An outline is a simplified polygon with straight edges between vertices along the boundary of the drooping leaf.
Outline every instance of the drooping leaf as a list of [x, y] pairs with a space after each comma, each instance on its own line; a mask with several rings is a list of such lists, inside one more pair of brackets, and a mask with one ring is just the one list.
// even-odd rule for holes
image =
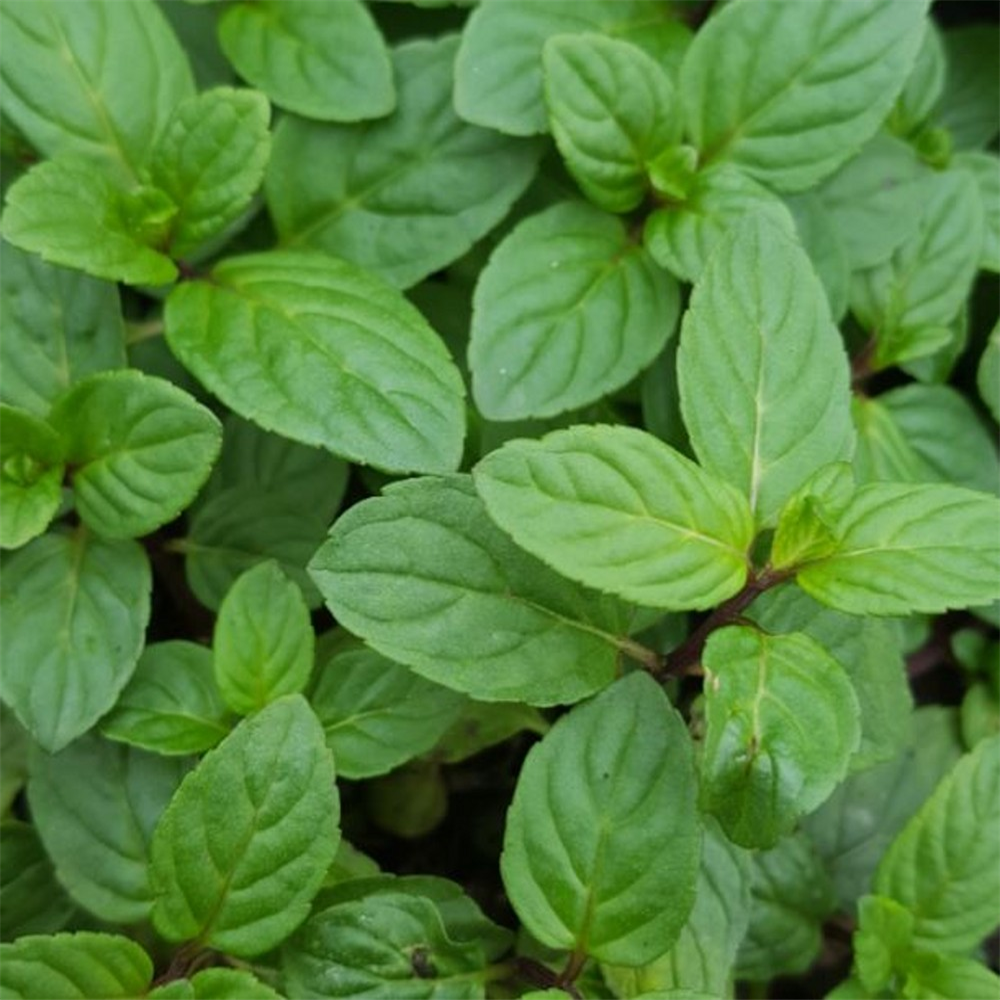
[[167, 340], [178, 357], [211, 390], [239, 414], [272, 431], [302, 443], [321, 446], [350, 459], [393, 471], [449, 471], [458, 464], [464, 432], [463, 386], [446, 349], [417, 310], [381, 280], [347, 262], [316, 253], [276, 251], [226, 259], [213, 269], [210, 280], [188, 282], [173, 290], [166, 307]]
[[551, 947], [580, 952], [607, 963], [637, 965], [650, 962], [675, 942], [692, 908], [701, 847], [691, 746], [684, 724], [656, 683], [642, 672], [629, 675], [562, 718], [526, 758], [507, 819], [501, 870], [508, 897], [531, 934]]
[[944, 90], [937, 110], [936, 121], [948, 131], [956, 148], [961, 150], [982, 148], [997, 136], [1000, 119], [1000, 82], [996, 52], [1000, 36], [996, 25], [979, 23], [957, 26], [943, 33], [947, 70]]
[[275, 947], [301, 923], [333, 857], [338, 839], [339, 802], [334, 783], [334, 767], [317, 719], [301, 696], [293, 695], [274, 702], [242, 723], [187, 776], [158, 824], [153, 837], [150, 875], [156, 896], [152, 921], [160, 934], [171, 941], [195, 940], [236, 956], [254, 956]]
[[522, 546], [568, 577], [646, 605], [674, 609], [711, 607], [740, 589], [747, 577], [746, 551], [754, 532], [748, 502], [730, 486], [647, 433], [629, 427], [595, 426], [556, 431], [537, 441], [514, 441], [485, 457], [474, 470], [475, 484], [492, 518]]
[[6, 820], [0, 824], [0, 904], [3, 914], [3, 921], [0, 927], [0, 940], [11, 941], [26, 935], [56, 933], [64, 928], [75, 912], [75, 906], [57, 880], [53, 864], [39, 838], [35, 826], [16, 820]]
[[241, 76], [264, 91], [278, 106], [309, 118], [334, 121], [354, 121], [382, 116], [392, 111], [395, 101], [392, 68], [383, 38], [368, 8], [359, 0], [246, 0], [228, 6], [220, 18], [218, 29], [221, 48]]
[[952, 165], [971, 174], [978, 188], [983, 219], [983, 244], [978, 267], [1000, 273], [1000, 161], [995, 153], [964, 152], [954, 157]]
[[753, 0], [726, 8], [698, 31], [683, 60], [680, 91], [688, 133], [706, 161], [728, 158], [774, 188], [793, 191], [808, 188], [833, 171], [876, 132], [905, 83], [922, 40], [927, 3], [896, 4], [888, 0], [870, 0], [846, 5], [833, 0], [804, 4]]
[[0, 637], [4, 669], [0, 677], [1, 696], [44, 749], [54, 753], [92, 727], [112, 706], [134, 670], [141, 650], [150, 609], [151, 570], [144, 551], [136, 542], [102, 540], [81, 530], [72, 535], [47, 533], [13, 554], [4, 569], [0, 598], [4, 625]]
[[407, 288], [458, 258], [501, 220], [532, 179], [541, 149], [537, 143], [517, 141], [459, 120], [451, 103], [452, 69], [458, 39], [453, 36], [433, 40], [416, 40], [398, 47], [393, 54], [395, 74], [400, 83], [400, 103], [391, 116], [377, 123], [360, 125], [330, 125], [287, 117], [276, 131], [274, 151], [265, 186], [267, 198], [283, 247], [317, 247], [373, 271], [398, 288]]
[[330, 537], [311, 562], [310, 571], [337, 620], [388, 658], [408, 665], [426, 678], [483, 700], [515, 700], [541, 705], [575, 702], [609, 684], [617, 673], [629, 616], [620, 603], [585, 590], [562, 578], [516, 547], [491, 521], [467, 481], [456, 479], [420, 479], [398, 484], [381, 496], [355, 505], [334, 524]]
[[681, 304], [677, 283], [661, 271], [642, 248], [632, 242], [623, 223], [586, 203], [562, 202], [524, 221], [502, 241], [481, 273], [474, 296], [469, 358], [475, 403], [485, 417], [495, 420], [547, 417], [594, 402], [611, 391], [621, 388], [653, 360], [675, 328]]
[[146, 995], [150, 1000], [282, 1000], [281, 995], [247, 970], [219, 967], [205, 969], [196, 973], [189, 979], [173, 980], [155, 988]]

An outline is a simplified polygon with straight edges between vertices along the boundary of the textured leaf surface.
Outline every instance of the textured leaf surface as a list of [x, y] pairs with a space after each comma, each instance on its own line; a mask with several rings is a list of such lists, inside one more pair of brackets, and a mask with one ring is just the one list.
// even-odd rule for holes
[[75, 385], [56, 401], [49, 418], [65, 442], [67, 460], [73, 465], [72, 480], [77, 510], [84, 522], [107, 538], [143, 536], [177, 517], [204, 484], [221, 446], [221, 427], [213, 414], [182, 390], [167, 381], [130, 371], [98, 373]]
[[979, 265], [981, 268], [1000, 273], [1000, 162], [996, 154], [972, 152], [966, 152], [955, 157], [952, 162], [953, 166], [972, 175], [978, 188], [984, 225], [983, 244]]
[[79, 904], [106, 922], [137, 923], [149, 918], [153, 897], [148, 870], [150, 841], [156, 824], [188, 767], [184, 760], [169, 760], [88, 735], [55, 755], [36, 752], [31, 758], [28, 796], [34, 822], [64, 886]]
[[173, 980], [147, 993], [149, 1000], [281, 1000], [281, 995], [254, 976], [251, 972], [238, 969], [218, 967], [203, 970], [194, 974], [190, 979]]
[[532, 178], [541, 148], [536, 143], [519, 142], [460, 120], [452, 107], [452, 70], [458, 38], [448, 37], [433, 41], [419, 40], [398, 47], [393, 54], [395, 76], [400, 82], [400, 104], [391, 116], [373, 124], [336, 126], [288, 118], [278, 128], [265, 191], [283, 246], [317, 247], [377, 273], [397, 287], [406, 288], [458, 258], [502, 219]]
[[860, 487], [837, 522], [838, 550], [830, 556], [805, 566], [796, 576], [800, 585], [820, 602], [852, 614], [903, 615], [916, 611], [935, 613], [949, 608], [985, 604], [996, 599], [1000, 574], [1000, 502], [986, 494], [946, 485], [910, 485], [878, 483]]
[[161, 935], [174, 942], [194, 939], [233, 955], [250, 956], [266, 952], [282, 941], [307, 915], [310, 902], [334, 856], [338, 835], [339, 807], [332, 758], [324, 743], [322, 729], [304, 699], [296, 695], [275, 701], [255, 716], [244, 721], [187, 776], [158, 825], [153, 837], [151, 877], [156, 895], [152, 921]]
[[655, 265], [646, 252], [630, 240], [623, 222], [583, 203], [564, 202], [524, 221], [503, 240], [481, 273], [474, 295], [469, 360], [473, 378], [473, 396], [480, 411], [491, 420], [508, 420], [550, 416], [591, 403], [626, 384], [655, 358], [675, 328], [680, 306], [678, 285]]
[[833, 318], [838, 321], [845, 315], [848, 305], [850, 274], [850, 263], [844, 242], [829, 213], [814, 190], [794, 195], [786, 195], [784, 200], [793, 217], [797, 234], [826, 292]]
[[214, 269], [210, 281], [188, 282], [174, 290], [166, 304], [167, 341], [180, 359], [213, 392], [238, 413], [268, 429], [306, 444], [321, 446], [353, 460], [396, 471], [449, 471], [459, 463], [464, 433], [463, 386], [446, 348], [418, 311], [381, 280], [348, 263], [316, 253], [278, 251], [227, 259]]
[[701, 848], [691, 744], [683, 722], [654, 681], [642, 672], [627, 676], [559, 720], [547, 736], [531, 750], [522, 768], [507, 821], [501, 865], [504, 883], [515, 910], [532, 934], [550, 947], [578, 951], [608, 963], [638, 965], [652, 961], [675, 941], [692, 908]]
[[793, 829], [798, 818], [819, 806], [846, 775], [850, 757], [860, 740], [859, 704], [846, 672], [820, 645], [804, 634], [768, 635], [740, 625], [713, 631], [704, 649], [706, 734], [702, 765], [701, 806], [716, 816], [729, 838], [746, 847], [771, 847]]
[[74, 914], [76, 908], [57, 880], [53, 864], [39, 838], [33, 825], [15, 820], [6, 820], [0, 824], [0, 904], [3, 914], [3, 924], [0, 928], [0, 940], [13, 941], [25, 935], [54, 933], [62, 930]]
[[629, 616], [619, 604], [563, 579], [516, 547], [492, 522], [466, 481], [423, 479], [395, 486], [384, 495], [355, 505], [334, 524], [330, 537], [313, 560], [310, 571], [337, 620], [385, 656], [408, 665], [428, 679], [484, 700], [516, 700], [537, 704], [572, 703], [608, 684], [616, 674]]
[[220, 45], [240, 76], [266, 92], [278, 106], [307, 117], [321, 120], [352, 121], [383, 116], [393, 109], [395, 98], [391, 63], [382, 37], [366, 5], [356, 0], [261, 0], [231, 4], [222, 14], [218, 28]]
[[705, 160], [730, 158], [759, 179], [782, 190], [803, 190], [830, 173], [875, 133], [905, 83], [923, 37], [926, 2], [899, 4], [886, 0], [867, 0], [845, 4], [832, 0], [811, 3], [752, 1], [724, 9], [698, 32], [684, 58], [680, 89], [688, 132]]
[[747, 502], [728, 485], [650, 435], [627, 427], [593, 426], [554, 432], [539, 441], [515, 441], [488, 455], [474, 470], [476, 487], [493, 519], [522, 547], [547, 562], [563, 575], [649, 606], [678, 609], [710, 607], [739, 590], [747, 577], [746, 551], [753, 534], [752, 519]]
[[144, 551], [132, 541], [105, 541], [80, 532], [74, 535], [46, 534], [16, 552], [5, 566], [0, 601], [4, 622], [0, 640], [4, 670], [0, 678], [3, 698], [41, 746], [53, 753], [86, 731], [110, 709], [133, 672], [141, 650], [149, 614], [150, 570]]

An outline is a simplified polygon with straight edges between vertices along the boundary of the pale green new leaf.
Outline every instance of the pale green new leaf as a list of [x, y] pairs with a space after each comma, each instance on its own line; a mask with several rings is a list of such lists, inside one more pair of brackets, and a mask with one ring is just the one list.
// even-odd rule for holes
[[92, 1000], [95, 996], [107, 1000], [130, 1000], [146, 994], [153, 977], [153, 962], [139, 944], [123, 936], [88, 932], [66, 933], [49, 936], [29, 935], [12, 944], [0, 944], [0, 993], [6, 998], [25, 1000]]
[[906, 615], [915, 612], [938, 613], [950, 608], [986, 604], [1000, 596], [1000, 502], [993, 496], [949, 485], [875, 483], [859, 488], [837, 523], [838, 549], [834, 554], [803, 567], [797, 574], [798, 583], [818, 601], [851, 614]]
[[1000, 322], [997, 322], [990, 333], [977, 367], [977, 387], [981, 398], [996, 421], [1000, 422]]
[[552, 133], [569, 171], [590, 201], [611, 212], [629, 212], [642, 202], [648, 187], [646, 163], [680, 139], [680, 120], [671, 79], [655, 60], [630, 43], [592, 33], [553, 36], [543, 47], [544, 93]]
[[166, 306], [166, 335], [172, 350], [200, 381], [239, 414], [276, 433], [390, 471], [451, 471], [461, 457], [465, 418], [462, 381], [442, 342], [417, 310], [385, 282], [350, 263], [315, 252], [275, 251], [227, 259], [214, 267], [209, 280], [187, 282], [172, 291]]
[[687, 130], [705, 160], [730, 159], [767, 184], [782, 190], [803, 190], [832, 172], [876, 132], [905, 83], [922, 40], [928, 3], [921, 1], [898, 3], [888, 0], [816, 0], [807, 4], [790, 0], [751, 0], [726, 7], [699, 30], [682, 63], [680, 90]]
[[0, 636], [0, 658], [5, 666], [0, 678], [0, 694], [39, 744], [54, 753], [88, 730], [112, 707], [135, 668], [142, 647], [150, 609], [151, 574], [146, 555], [137, 542], [101, 540], [82, 529], [71, 535], [51, 533], [36, 539], [12, 555], [5, 566], [0, 591], [0, 606], [4, 623]]
[[674, 944], [693, 906], [701, 849], [701, 830], [696, 811], [696, 785], [691, 744], [685, 725], [660, 688], [649, 676], [639, 671], [620, 680], [592, 700], [563, 716], [524, 761], [508, 816], [500, 867], [509, 899], [528, 930], [545, 945], [584, 954], [610, 964], [640, 965], [651, 962]]
[[998, 925], [996, 902], [1000, 895], [1000, 800], [995, 792], [1000, 781], [1000, 736], [984, 739], [954, 767], [886, 851], [875, 876], [875, 891], [906, 906], [914, 915], [913, 940], [915, 947], [961, 953], [969, 951]]
[[522, 222], [499, 244], [481, 273], [475, 289], [469, 355], [474, 400], [481, 413], [491, 420], [506, 421], [531, 417], [547, 417], [586, 405], [625, 385], [653, 360], [675, 328], [680, 307], [679, 285], [659, 269], [642, 247], [632, 242], [623, 222], [585, 203], [562, 202]]
[[187, 58], [158, 5], [148, 0], [119, 0], [115, 3], [34, 0], [30, 3], [4, 4], [0, 16], [3, 34], [0, 109], [41, 153], [49, 157], [70, 151], [107, 162], [129, 179], [136, 180], [156, 137], [179, 102], [194, 95], [194, 84]]
[[423, 39], [400, 45], [393, 53], [395, 75], [400, 83], [400, 103], [390, 117], [364, 125], [327, 125], [289, 117], [279, 125], [265, 187], [267, 201], [283, 247], [317, 247], [375, 272], [399, 288], [407, 288], [460, 257], [501, 220], [532, 179], [541, 150], [539, 143], [518, 141], [460, 120], [452, 107], [452, 73], [458, 38], [450, 36], [431, 41]]
[[151, 877], [156, 897], [152, 920], [159, 933], [170, 941], [196, 940], [229, 954], [245, 957], [264, 953], [280, 943], [301, 923], [335, 853], [338, 836], [339, 805], [332, 758], [317, 719], [301, 695], [292, 695], [274, 702], [242, 723], [187, 776], [158, 824], [153, 837]]
[[229, 5], [218, 20], [219, 44], [239, 75], [266, 93], [278, 106], [309, 118], [334, 121], [352, 121], [383, 116], [391, 111], [396, 103], [392, 69], [384, 41], [368, 8], [359, 0], [245, 0]]
[[851, 466], [845, 462], [835, 462], [821, 467], [788, 499], [780, 511], [771, 544], [769, 564], [775, 570], [784, 571], [811, 560], [828, 555], [838, 547], [835, 530], [836, 521], [855, 489], [855, 481]]
[[648, 606], [672, 609], [700, 609], [713, 606], [738, 591], [747, 579], [747, 550], [753, 536], [753, 520], [747, 501], [727, 484], [644, 431], [622, 426], [581, 426], [551, 433], [538, 441], [517, 440], [486, 456], [474, 470], [475, 483], [492, 519], [520, 545], [570, 578]]
[[178, 105], [157, 142], [150, 159], [149, 174], [154, 184], [169, 196], [178, 209], [172, 221], [169, 238], [170, 254], [175, 257], [187, 256], [207, 240], [221, 233], [239, 217], [262, 182], [271, 147], [269, 129], [270, 107], [262, 94], [247, 89], [218, 88], [205, 92]]
[[77, 911], [75, 906], [57, 880], [54, 867], [33, 825], [19, 820], [7, 819], [0, 823], [0, 910], [3, 914], [0, 939], [10, 942], [28, 934], [50, 934], [62, 930]]
[[621, 605], [564, 579], [518, 548], [493, 524], [466, 479], [427, 479], [400, 482], [380, 497], [358, 503], [335, 522], [329, 538], [314, 557], [309, 569], [336, 619], [386, 657], [409, 666], [432, 681], [487, 701], [514, 700], [539, 705], [574, 702], [605, 687], [617, 674], [630, 616]]
[[182, 390], [167, 381], [132, 370], [94, 374], [73, 386], [54, 403], [49, 420], [64, 440], [77, 509], [83, 521], [103, 536], [111, 538], [135, 537], [147, 534], [175, 518], [187, 507], [207, 478], [221, 447], [221, 428], [214, 414]]
[[49, 265], [36, 256], [17, 249], [5, 242], [0, 243], [0, 305], [4, 328], [0, 343], [0, 401], [45, 418], [54, 399], [77, 380], [100, 370], [124, 367], [126, 363], [124, 326], [116, 287], [75, 271]]
[[913, 916], [906, 908], [894, 900], [879, 896], [868, 895], [859, 900], [858, 910], [859, 920], [852, 942], [855, 959], [855, 972], [867, 991], [876, 994], [888, 987], [894, 974], [904, 972], [911, 958], [912, 946]]
[[706, 729], [700, 797], [701, 808], [714, 814], [731, 840], [746, 847], [773, 847], [781, 837], [791, 832], [800, 817], [818, 807], [846, 775], [850, 758], [860, 743], [860, 707], [847, 673], [817, 642], [804, 634], [768, 635], [743, 626], [732, 626], [712, 632], [704, 649]]
[[982, 254], [979, 263], [980, 268], [1000, 273], [1000, 160], [995, 153], [966, 152], [953, 157], [952, 166], [971, 174], [976, 182], [979, 191], [984, 225]]
[[149, 875], [149, 847], [154, 828], [188, 768], [186, 760], [171, 760], [109, 742], [89, 734], [54, 756], [37, 751], [31, 756], [28, 798], [33, 819], [61, 881], [75, 901], [106, 922], [137, 923], [149, 918], [153, 898]]
[[240, 969], [217, 967], [205, 969], [196, 973], [189, 979], [172, 980], [150, 991], [146, 996], [151, 1000], [282, 1000], [281, 995], [254, 976], [251, 972]]
[[802, 248], [767, 218], [757, 214], [729, 235], [715, 251], [697, 283], [683, 321], [677, 361], [681, 408], [694, 450], [705, 468], [735, 485], [747, 497], [759, 525], [773, 525], [783, 504], [810, 475], [825, 464], [849, 458], [853, 449], [848, 360], [823, 290]]
[[965, 1000], [1000, 996], [1000, 976], [981, 961], [954, 955], [921, 952], [913, 956], [913, 964], [905, 981], [902, 995], [908, 1000], [924, 1000], [929, 997], [939, 1000]]

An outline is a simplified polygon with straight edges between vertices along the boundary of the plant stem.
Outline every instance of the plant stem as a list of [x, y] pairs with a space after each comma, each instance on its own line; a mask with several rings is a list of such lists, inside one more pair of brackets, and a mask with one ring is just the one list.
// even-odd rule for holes
[[140, 342], [162, 336], [164, 332], [164, 323], [162, 317], [144, 322], [143, 323], [129, 324], [126, 339], [126, 346], [131, 346]]
[[865, 343], [851, 361], [851, 383], [852, 389], [858, 390], [875, 372], [873, 365], [875, 355], [878, 344], [876, 336], [872, 335], [869, 340]]
[[663, 670], [665, 665], [665, 657], [658, 652], [628, 638], [621, 638], [617, 643], [621, 651], [641, 664], [648, 671], [654, 675]]

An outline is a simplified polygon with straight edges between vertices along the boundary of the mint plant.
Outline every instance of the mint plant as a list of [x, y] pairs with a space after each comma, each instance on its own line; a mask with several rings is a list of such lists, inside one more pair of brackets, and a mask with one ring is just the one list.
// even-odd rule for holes
[[943, 27], [923, 0], [545, 0], [308, 0], [237, 0], [216, 4], [122, 0], [10, 0], [0, 7], [3, 187], [0, 368], [1, 752], [0, 770], [0, 994], [28, 998], [608, 997], [635, 1000], [792, 995], [955, 1000], [996, 996], [1000, 881], [1000, 331], [996, 308], [1000, 249], [999, 94], [995, 24]]

